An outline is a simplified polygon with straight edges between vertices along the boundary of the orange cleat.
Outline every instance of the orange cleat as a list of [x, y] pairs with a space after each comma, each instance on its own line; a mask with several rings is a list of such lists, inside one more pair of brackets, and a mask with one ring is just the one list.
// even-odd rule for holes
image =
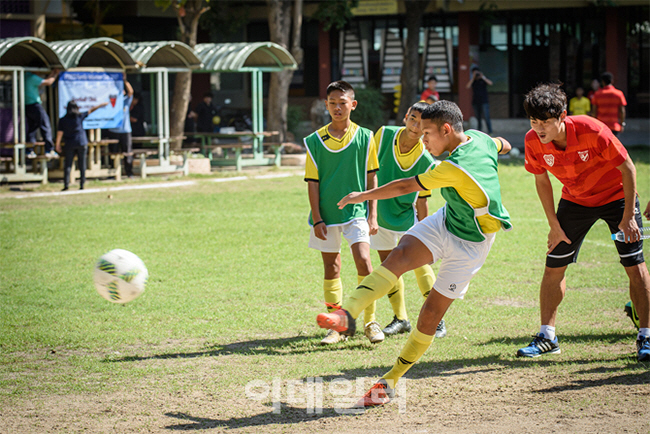
[[395, 394], [394, 389], [389, 388], [385, 379], [380, 379], [376, 384], [372, 386], [368, 392], [357, 402], [356, 407], [373, 407], [383, 405], [391, 401]]
[[345, 336], [353, 336], [356, 330], [356, 322], [349, 312], [342, 308], [330, 313], [322, 313], [317, 316], [317, 323], [322, 328], [333, 330]]

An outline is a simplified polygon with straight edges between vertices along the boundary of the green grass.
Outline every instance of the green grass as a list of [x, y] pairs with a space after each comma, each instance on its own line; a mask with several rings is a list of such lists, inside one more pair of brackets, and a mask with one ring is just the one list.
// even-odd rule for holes
[[[336, 378], [375, 377], [384, 373], [405, 342], [405, 336], [393, 338], [376, 347], [359, 337], [337, 348], [323, 348], [318, 344], [323, 335], [314, 318], [323, 308], [321, 255], [308, 248], [307, 189], [300, 175], [286, 178], [215, 183], [206, 178], [194, 178], [196, 185], [176, 188], [116, 191], [110, 199], [106, 193], [0, 200], [0, 407], [37, 396], [114, 392], [135, 384], [150, 391], [168, 393], [201, 387], [223, 392], [261, 378], [302, 379], [319, 375], [327, 381]], [[540, 361], [535, 367], [514, 357], [517, 348], [526, 345], [539, 326], [538, 290], [544, 263], [548, 228], [531, 177], [518, 162], [503, 160], [500, 170], [504, 202], [512, 216], [514, 231], [499, 234], [487, 262], [472, 283], [464, 301], [454, 303], [447, 315], [450, 337], [438, 341], [409, 372], [409, 378], [429, 377], [468, 367], [502, 370], [540, 370], [550, 373], [572, 370], [578, 380], [593, 381], [604, 374], [636, 384], [644, 368], [635, 362], [633, 347], [635, 332], [622, 310], [628, 298], [628, 283], [605, 224], [599, 222], [588, 235], [577, 265], [569, 266], [567, 295], [559, 310], [558, 327], [564, 353], [551, 361]], [[111, 304], [96, 293], [91, 278], [96, 259], [114, 247], [130, 250], [143, 259], [150, 273], [148, 288], [140, 298], [125, 305]], [[645, 151], [635, 152], [639, 193], [644, 205], [650, 197], [650, 164]], [[409, 316], [415, 322], [421, 302], [413, 274], [405, 275]], [[356, 283], [356, 272], [348, 249], [344, 246], [342, 277], [346, 294]], [[387, 299], [378, 301], [378, 320], [386, 325], [393, 316]], [[443, 204], [438, 192], [429, 200], [432, 212]]]

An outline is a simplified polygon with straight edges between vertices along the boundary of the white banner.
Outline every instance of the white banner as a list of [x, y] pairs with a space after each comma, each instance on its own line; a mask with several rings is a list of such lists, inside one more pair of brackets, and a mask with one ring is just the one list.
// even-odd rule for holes
[[90, 114], [83, 122], [84, 129], [103, 128], [101, 129], [121, 127], [123, 122], [124, 90], [123, 74], [119, 72], [71, 72], [67, 71], [60, 74], [58, 82], [59, 98], [59, 117], [65, 116], [68, 102], [74, 100], [78, 105], [81, 112], [86, 112], [91, 108], [105, 102], [109, 102], [108, 105]]

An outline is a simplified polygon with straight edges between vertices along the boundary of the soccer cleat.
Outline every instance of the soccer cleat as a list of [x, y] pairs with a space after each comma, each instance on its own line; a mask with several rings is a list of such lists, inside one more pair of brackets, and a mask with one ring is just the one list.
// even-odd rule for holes
[[637, 348], [637, 355], [638, 361], [650, 362], [650, 337], [638, 338], [636, 342]]
[[639, 319], [638, 315], [634, 306], [632, 302], [630, 301], [625, 304], [624, 309], [627, 315], [632, 321], [637, 330], [638, 330], [640, 326]]
[[438, 325], [436, 329], [435, 336], [435, 338], [439, 338], [437, 339], [443, 338], [447, 335], [447, 331], [444, 318], [442, 319]]
[[349, 312], [341, 308], [329, 313], [322, 313], [317, 316], [317, 322], [320, 327], [337, 331], [339, 333], [346, 336], [353, 336], [356, 330], [356, 324], [355, 319], [351, 316]]
[[393, 320], [381, 331], [387, 336], [410, 332], [412, 328], [410, 323], [407, 319], [401, 320], [394, 316]]
[[394, 389], [389, 388], [385, 379], [380, 379], [376, 384], [372, 386], [368, 392], [357, 402], [356, 407], [371, 407], [383, 405], [389, 402], [395, 395]]
[[365, 325], [364, 334], [369, 340], [372, 344], [383, 342], [385, 338], [384, 334], [381, 329], [379, 323], [373, 321]]
[[557, 354], [561, 353], [557, 336], [554, 340], [550, 340], [544, 337], [541, 333], [534, 336], [534, 340], [527, 346], [518, 350], [516, 356], [519, 357], [529, 357], [534, 358], [546, 353], [553, 354]]
[[339, 342], [344, 342], [347, 340], [347, 336], [344, 336], [334, 330], [329, 330], [325, 337], [319, 342], [323, 345], [328, 345], [335, 344]]
[[56, 151], [52, 150], [46, 153], [45, 154], [46, 157], [51, 159], [58, 158], [59, 158], [59, 154]]

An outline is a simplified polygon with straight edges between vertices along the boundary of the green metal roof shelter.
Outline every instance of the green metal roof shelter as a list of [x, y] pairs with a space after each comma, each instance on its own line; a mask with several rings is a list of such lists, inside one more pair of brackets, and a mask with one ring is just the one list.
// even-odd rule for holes
[[[41, 162], [43, 169], [40, 174], [26, 172], [25, 149], [26, 140], [25, 117], [24, 88], [24, 78], [25, 71], [42, 72], [48, 72], [54, 68], [64, 68], [64, 63], [47, 42], [35, 37], [16, 37], [12, 38], [0, 39], [0, 71], [11, 74], [12, 84], [12, 104], [14, 169], [13, 173], [3, 173], [0, 177], [3, 181], [36, 181], [47, 182], [47, 165]], [[51, 102], [52, 98], [47, 100]]]
[[114, 39], [105, 37], [99, 38], [61, 41], [50, 42], [52, 48], [62, 60], [66, 69], [75, 68], [94, 68], [115, 69], [124, 70], [137, 68], [135, 60], [131, 56], [122, 43]]
[[155, 42], [148, 42], [128, 43], [124, 45], [125, 48], [140, 67], [140, 72], [150, 74], [151, 82], [151, 89], [156, 89], [156, 94], [152, 95], [151, 106], [156, 108], [152, 113], [158, 137], [159, 155], [160, 163], [158, 167], [154, 166], [147, 167], [147, 173], [165, 173], [171, 167], [170, 156], [170, 145], [171, 139], [169, 115], [170, 110], [169, 97], [169, 73], [193, 70], [202, 66], [201, 61], [189, 46], [179, 41], [157, 41]]
[[232, 72], [251, 73], [252, 79], [252, 127], [254, 135], [253, 144], [253, 159], [242, 160], [243, 165], [260, 165], [270, 163], [264, 159], [263, 146], [263, 87], [262, 73], [267, 72], [275, 72], [287, 69], [297, 69], [297, 64], [294, 58], [283, 46], [270, 42], [255, 42], [251, 43], [226, 43], [218, 44], [212, 43], [198, 44], [193, 48], [203, 64], [201, 68], [194, 70], [195, 73], [208, 72]]

